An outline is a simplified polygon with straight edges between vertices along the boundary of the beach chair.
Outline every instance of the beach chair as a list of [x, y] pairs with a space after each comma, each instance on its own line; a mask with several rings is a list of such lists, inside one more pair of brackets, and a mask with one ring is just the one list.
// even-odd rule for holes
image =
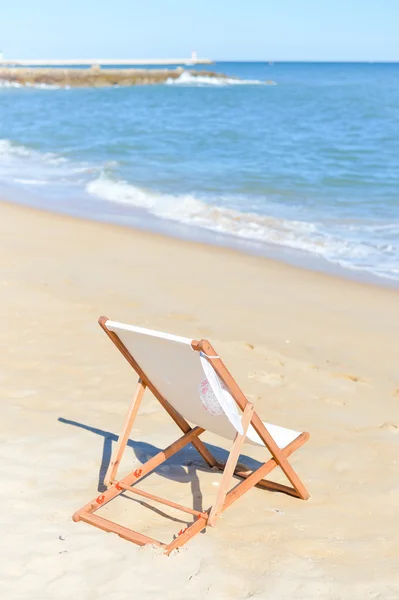
[[[183, 545], [192, 537], [209, 526], [214, 526], [220, 514], [252, 487], [257, 486], [290, 494], [301, 499], [308, 499], [309, 495], [303, 484], [288, 461], [289, 456], [309, 439], [309, 433], [302, 433], [263, 422], [209, 342], [205, 340], [198, 341], [120, 323], [101, 317], [98, 323], [138, 375], [138, 384], [105, 479], [108, 489], [84, 506], [73, 515], [73, 521], [83, 521], [140, 545], [152, 544], [163, 548], [166, 554]], [[138, 488], [136, 484], [190, 442], [210, 467], [216, 467], [222, 471], [221, 481], [212, 508], [202, 512], [191, 509]], [[193, 517], [193, 523], [178, 532], [170, 543], [165, 544], [95, 514], [98, 509], [126, 491], [187, 513]], [[144, 393], [147, 387], [181, 430], [184, 435], [122, 479], [117, 480], [117, 471]], [[237, 462], [244, 442], [265, 446], [271, 455], [257, 470], [246, 470]], [[206, 430], [233, 441], [226, 464], [218, 462], [200, 439], [201, 434]], [[278, 465], [292, 486], [287, 486], [264, 479]], [[243, 480], [230, 490], [234, 476]]]

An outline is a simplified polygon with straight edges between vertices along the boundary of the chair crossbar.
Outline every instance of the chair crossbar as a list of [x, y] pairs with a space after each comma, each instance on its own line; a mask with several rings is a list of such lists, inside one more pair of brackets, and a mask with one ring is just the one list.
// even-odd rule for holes
[[155, 495], [143, 490], [136, 487], [132, 487], [124, 484], [119, 483], [120, 487], [125, 490], [134, 494], [150, 499], [154, 501], [171, 507], [186, 513], [193, 515], [197, 517], [200, 516], [207, 517], [207, 513], [195, 510], [190, 508], [174, 502]]
[[97, 515], [86, 513], [81, 513], [80, 520], [93, 525], [105, 531], [115, 533], [125, 539], [141, 546], [149, 544], [161, 547], [166, 545], [152, 538], [120, 525]]

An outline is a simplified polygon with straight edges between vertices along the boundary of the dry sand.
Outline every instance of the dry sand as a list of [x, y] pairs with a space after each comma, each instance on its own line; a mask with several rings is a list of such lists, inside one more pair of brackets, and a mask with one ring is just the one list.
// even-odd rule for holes
[[[1, 366], [0, 370], [2, 482], [0, 598], [8, 599], [185, 599], [332, 599], [399, 598], [399, 374], [399, 292], [355, 283], [226, 250], [183, 242], [132, 230], [66, 218], [2, 203], [0, 209]], [[72, 523], [71, 514], [98, 493], [100, 480], [135, 386], [135, 376], [95, 322], [99, 315], [197, 338], [208, 336], [264, 419], [299, 430], [310, 430], [312, 439], [293, 456], [292, 462], [313, 496], [308, 502], [254, 488], [222, 516], [217, 527], [197, 536], [185, 548], [168, 558], [82, 523]], [[209, 508], [221, 474], [206, 471], [192, 449], [188, 450], [148, 479], [147, 488], [167, 497]], [[152, 397], [146, 393], [122, 467], [125, 473], [177, 437], [177, 428]], [[167, 541], [185, 524], [183, 514], [169, 511], [169, 519], [130, 500], [117, 500], [108, 513], [146, 533]], [[208, 435], [210, 444], [225, 446], [221, 440]], [[257, 448], [253, 458], [262, 459], [262, 450]]]

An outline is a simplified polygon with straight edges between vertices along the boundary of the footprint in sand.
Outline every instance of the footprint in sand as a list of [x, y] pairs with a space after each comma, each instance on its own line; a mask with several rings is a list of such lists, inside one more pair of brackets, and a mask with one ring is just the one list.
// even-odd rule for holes
[[244, 345], [243, 346], [251, 350], [254, 350], [255, 346], [253, 344], [246, 342], [242, 344]]
[[394, 433], [399, 433], [399, 425], [397, 424], [392, 423], [388, 422], [382, 423], [384, 424], [379, 425], [379, 429], [382, 429], [387, 430]]
[[355, 382], [363, 382], [365, 381], [356, 376], [344, 373], [335, 373], [331, 375], [334, 376], [332, 377], [344, 379]]
[[201, 328], [201, 332], [200, 337], [204, 338], [208, 338], [209, 340], [212, 336], [213, 338], [213, 330], [212, 330], [208, 328]]
[[36, 390], [16, 390], [8, 393], [9, 398], [19, 399], [23, 399], [29, 397], [38, 395]]
[[167, 315], [167, 318], [177, 320], [185, 321], [189, 322], [193, 322], [197, 320], [194, 316], [188, 314], [180, 313], [171, 313]]
[[281, 359], [276, 357], [266, 356], [265, 355], [264, 359], [270, 367], [276, 366], [277, 367], [283, 367], [285, 366], [285, 362]]
[[75, 308], [85, 312], [93, 312], [96, 310], [97, 310], [94, 306], [86, 303], [77, 303], [79, 304], [75, 304]]
[[337, 406], [345, 406], [346, 404], [346, 402], [339, 398], [329, 397], [320, 397], [320, 399], [328, 404], [334, 405]]
[[245, 395], [248, 401], [254, 403], [255, 403], [261, 400], [261, 396], [256, 395], [248, 393], [245, 394]]
[[264, 383], [272, 387], [278, 387], [284, 385], [285, 381], [285, 375], [277, 373], [259, 372], [255, 372], [253, 373], [248, 373], [248, 378], [253, 379], [260, 382], [260, 383]]

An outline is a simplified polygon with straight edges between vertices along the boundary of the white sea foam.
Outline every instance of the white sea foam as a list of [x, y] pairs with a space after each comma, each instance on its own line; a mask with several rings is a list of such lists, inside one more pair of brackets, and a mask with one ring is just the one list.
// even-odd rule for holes
[[[201, 75], [196, 76], [188, 72], [184, 72], [177, 78], [168, 78], [165, 82], [166, 85], [176, 85], [194, 87], [216, 86], [217, 87], [235, 85], [278, 85], [273, 81], [249, 80], [245, 80], [234, 78], [213, 76]], [[61, 86], [54, 84], [38, 83], [34, 84], [28, 82], [24, 84], [19, 83], [19, 82], [0, 79], [0, 88], [28, 88], [52, 90], [57, 89], [70, 89], [70, 85]], [[119, 85], [115, 85], [114, 88], [120, 87]]]
[[[105, 200], [142, 209], [159, 218], [197, 227], [247, 240], [276, 245], [308, 252], [322, 257], [331, 262], [347, 268], [372, 272], [378, 275], [399, 280], [398, 258], [399, 248], [396, 244], [390, 244], [358, 238], [347, 239], [339, 233], [339, 227], [329, 229], [325, 224], [280, 218], [235, 210], [206, 202], [191, 195], [171, 195], [151, 192], [122, 181], [114, 181], [105, 176], [100, 176], [85, 187], [90, 194]], [[391, 230], [397, 231], [399, 240], [399, 223], [389, 225]]]
[[39, 89], [50, 89], [48, 90], [55, 89], [62, 89], [68, 86], [60, 86], [55, 84], [37, 83], [35, 84], [27, 82], [24, 87]]
[[177, 78], [168, 78], [165, 83], [168, 85], [178, 85], [195, 87], [210, 86], [246, 85], [275, 85], [275, 82], [263, 82], [259, 80], [244, 80], [233, 78], [222, 77], [202, 75], [193, 75], [189, 72], [184, 72]]
[[0, 156], [5, 157], [14, 155], [25, 156], [29, 156], [31, 152], [29, 149], [22, 145], [12, 144], [9, 140], [5, 139], [0, 139]]
[[14, 178], [14, 182], [23, 184], [24, 185], [48, 185], [49, 182], [46, 180], [40, 180], [32, 178], [16, 178], [18, 177]]
[[[61, 86], [53, 84], [40, 83], [34, 84], [28, 82], [24, 84], [14, 81], [4, 80], [6, 79], [0, 79], [0, 88], [24, 88], [47, 89], [49, 90], [54, 89], [61, 89]], [[69, 87], [68, 85], [64, 88]]]
[[19, 88], [23, 86], [21, 84], [17, 82], [0, 79], [0, 88]]
[[88, 179], [99, 170], [87, 164], [73, 162], [64, 157], [52, 152], [43, 152], [19, 144], [15, 144], [5, 139], [0, 139], [0, 182], [30, 190], [34, 186], [44, 186], [48, 188], [49, 195], [56, 190], [62, 195], [63, 191], [68, 194], [68, 187], [75, 186], [84, 186]]
[[42, 152], [25, 146], [21, 144], [15, 144], [6, 139], [0, 139], [0, 156], [3, 162], [8, 159], [10, 161], [14, 158], [27, 158], [41, 162], [47, 162], [51, 164], [59, 164], [67, 162], [65, 158], [55, 153], [49, 152]]

